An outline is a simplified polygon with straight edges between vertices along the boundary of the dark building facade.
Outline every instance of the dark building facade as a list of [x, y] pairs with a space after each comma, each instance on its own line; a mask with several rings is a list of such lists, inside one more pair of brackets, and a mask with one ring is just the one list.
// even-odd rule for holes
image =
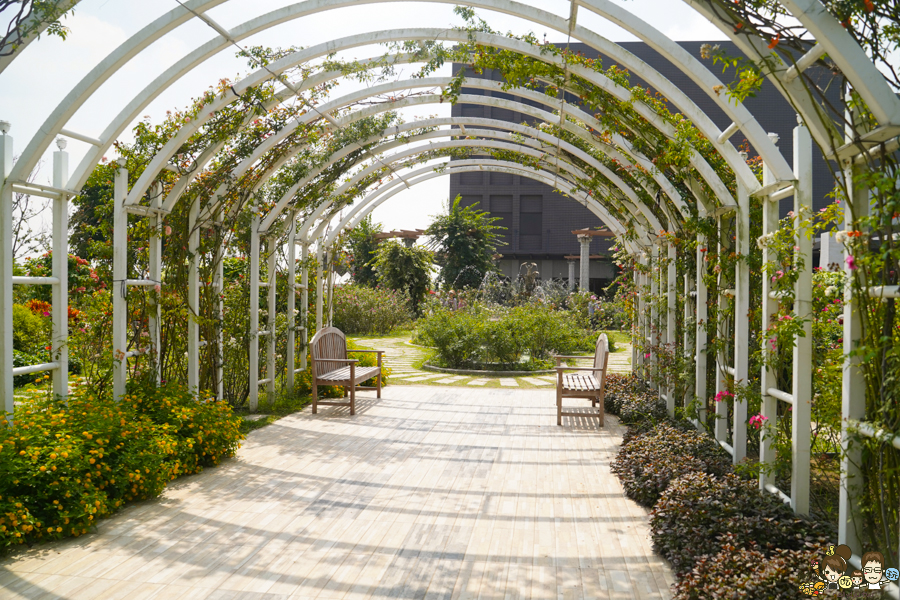
[[[586, 208], [557, 192], [550, 186], [523, 176], [501, 173], [472, 172], [450, 175], [450, 199], [461, 196], [463, 205], [477, 205], [501, 220], [497, 222], [506, 227], [500, 267], [505, 275], [515, 277], [526, 263], [535, 263], [543, 278], [567, 279], [569, 271], [566, 256], [579, 255], [580, 245], [572, 230], [600, 227], [602, 222]], [[759, 120], [764, 130], [779, 135], [778, 145], [790, 164], [793, 150], [792, 133], [797, 123], [795, 111], [770, 82], [766, 81], [759, 93], [743, 102], [749, 111]], [[689, 77], [643, 42], [628, 42], [619, 44], [656, 69], [686, 94], [724, 131], [732, 120]], [[499, 119], [518, 123], [534, 121], [531, 117], [501, 108], [460, 103], [453, 107], [451, 115]], [[814, 147], [814, 206], [815, 210], [832, 201], [826, 196], [833, 190], [833, 178], [820, 152]], [[616, 274], [610, 258], [591, 261], [590, 288], [595, 292], [606, 286]], [[613, 242], [610, 238], [593, 238], [590, 254], [608, 256]], [[509, 94], [463, 87], [463, 93], [512, 98]], [[702, 42], [680, 42], [682, 47], [699, 59]], [[570, 48], [592, 58], [599, 57], [596, 51], [583, 44], [571, 44]], [[714, 42], [733, 55], [739, 54], [731, 42]], [[739, 130], [730, 140], [738, 147], [747, 141]], [[781, 202], [782, 217], [793, 208], [791, 198]], [[478, 77], [501, 81], [501, 74], [487, 71]], [[608, 57], [602, 57], [604, 68], [617, 63]], [[648, 86], [632, 73], [631, 84]], [[839, 89], [830, 100], [838, 105]], [[678, 108], [670, 104], [669, 109], [678, 113]], [[456, 64], [454, 72], [463, 66]], [[540, 106], [530, 101], [522, 103]]]

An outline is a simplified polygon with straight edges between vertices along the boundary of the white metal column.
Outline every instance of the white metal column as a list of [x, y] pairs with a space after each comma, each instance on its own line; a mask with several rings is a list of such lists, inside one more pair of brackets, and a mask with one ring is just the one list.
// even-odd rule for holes
[[199, 269], [200, 257], [199, 252], [200, 228], [197, 222], [199, 211], [199, 199], [195, 198], [190, 206], [188, 223], [189, 233], [188, 248], [189, 252], [188, 293], [188, 313], [187, 334], [188, 356], [187, 366], [188, 376], [188, 388], [194, 395], [196, 399], [200, 398], [199, 366], [200, 362], [200, 337], [199, 320], [200, 316]]
[[795, 246], [799, 248], [795, 255], [795, 260], [802, 259], [804, 263], [795, 286], [794, 310], [795, 318], [804, 320], [803, 327], [805, 337], [796, 337], [794, 341], [793, 374], [793, 392], [792, 445], [793, 449], [791, 487], [792, 507], [796, 513], [809, 514], [811, 412], [812, 384], [812, 241], [803, 222], [807, 218], [811, 218], [812, 206], [812, 143], [808, 128], [798, 124], [793, 133], [794, 167], [795, 180], [794, 209], [797, 226], [795, 232]]
[[267, 401], [271, 404], [275, 398], [276, 368], [276, 297], [277, 290], [276, 279], [277, 253], [277, 241], [274, 236], [269, 236], [267, 246], [269, 254], [267, 265], [267, 287], [268, 297], [267, 310], [268, 316], [267, 327], [268, 333], [267, 342]]
[[[53, 212], [52, 237], [53, 248], [52, 259], [52, 277], [58, 280], [52, 286], [52, 362], [58, 363], [58, 368], [53, 370], [53, 392], [55, 396], [66, 397], [68, 392], [68, 220], [68, 196], [63, 195], [52, 200]], [[53, 153], [53, 186], [59, 189], [64, 189], [68, 181], [68, 153], [65, 152], [66, 140], [61, 138], [57, 140], [58, 151]]]
[[304, 372], [307, 367], [307, 350], [309, 338], [308, 331], [308, 271], [309, 245], [304, 241], [301, 245], [301, 306], [300, 310], [301, 324], [299, 331], [300, 335], [300, 367]]
[[161, 266], [161, 241], [160, 232], [162, 225], [162, 216], [159, 211], [162, 205], [162, 186], [157, 181], [151, 188], [150, 206], [153, 212], [149, 222], [150, 228], [148, 239], [149, 279], [161, 287], [151, 295], [151, 300], [148, 311], [148, 326], [151, 345], [152, 349], [150, 355], [153, 367], [156, 385], [161, 385], [161, 301], [162, 297], [161, 284], [162, 273]]
[[126, 162], [123, 157], [117, 160], [118, 167], [114, 182], [113, 248], [113, 283], [112, 287], [113, 305], [113, 326], [112, 330], [113, 362], [113, 386], [114, 398], [118, 401], [125, 393], [127, 374], [127, 275], [128, 271], [127, 258], [127, 236], [128, 216], [124, 209], [124, 201], [128, 193], [128, 171], [125, 167]]
[[[777, 381], [775, 370], [763, 366], [761, 374], [761, 414], [765, 419], [765, 423], [774, 428], [777, 420], [777, 399], [768, 393], [769, 388], [776, 388]], [[761, 331], [765, 332], [772, 324], [772, 319], [778, 310], [778, 302], [776, 298], [771, 297], [772, 287], [771, 276], [764, 274], [762, 281], [762, 316]], [[771, 201], [769, 196], [763, 198], [762, 236], [766, 236], [777, 231], [779, 226], [779, 203]], [[776, 458], [772, 439], [763, 432], [760, 437], [760, 462], [763, 466], [772, 464]], [[776, 351], [769, 337], [764, 334], [762, 342], [762, 353], [767, 362]], [[773, 477], [763, 468], [760, 473], [759, 482], [761, 491], [774, 487]], [[764, 265], [774, 262], [778, 257], [767, 243], [762, 249], [762, 261]], [[770, 187], [775, 181], [774, 175], [767, 165], [764, 165], [763, 176], [763, 187]], [[777, 144], [778, 138], [777, 134], [770, 133], [769, 137]]]
[[[667, 284], [666, 305], [667, 309], [666, 330], [666, 343], [670, 352], [675, 353], [677, 344], [676, 336], [677, 308], [677, 273], [676, 266], [677, 252], [673, 243], [667, 243]], [[676, 382], [669, 378], [666, 394], [667, 409], [670, 417], [674, 418], [675, 412], [675, 394]]]
[[[693, 312], [690, 299], [694, 293], [694, 280], [692, 276], [686, 273], [683, 277], [684, 281], [683, 300], [683, 325], [682, 348], [683, 356], [685, 360], [690, 361], [694, 355], [694, 331], [692, 331], [690, 325]], [[693, 391], [690, 385], [686, 385], [682, 402], [683, 407], [687, 407], [693, 397]]]
[[296, 280], [296, 213], [291, 213], [288, 235], [288, 253], [287, 288], [288, 292], [286, 300], [287, 311], [286, 356], [286, 388], [288, 394], [292, 394], [294, 389], [296, 336], [296, 317], [295, 313], [297, 285]]
[[[728, 391], [727, 376], [725, 371], [726, 357], [723, 349], [717, 353], [715, 373], [716, 377], [716, 396], [721, 399], [715, 405], [716, 418], [714, 428], [714, 437], [723, 447], [730, 448], [727, 443], [728, 431], [728, 403], [718, 395], [722, 392]], [[719, 272], [717, 279], [718, 306], [716, 323], [717, 335], [718, 340], [728, 339], [727, 324], [724, 315], [727, 301], [725, 293], [725, 272]], [[718, 245], [717, 257], [721, 255], [725, 250], [722, 240], [725, 234], [723, 230], [723, 214], [717, 215]]]
[[657, 375], [658, 355], [657, 349], [660, 343], [659, 332], [659, 324], [658, 305], [660, 301], [659, 294], [659, 280], [661, 276], [661, 272], [659, 268], [659, 244], [655, 240], [652, 245], [650, 267], [649, 271], [650, 283], [650, 312], [649, 335], [651, 341], [650, 374], [651, 372], [650, 385], [651, 389], [656, 390], [658, 389], [656, 382]]
[[705, 429], [706, 425], [708, 396], [707, 391], [707, 365], [708, 358], [707, 349], [708, 291], [704, 277], [707, 271], [704, 249], [707, 242], [706, 237], [700, 233], [697, 242], [696, 261], [697, 265], [696, 284], [695, 359], [695, 395], [699, 403], [697, 429]]
[[327, 322], [329, 327], [333, 326], [334, 290], [334, 279], [335, 275], [334, 270], [334, 249], [330, 249], [327, 253], [328, 267], [328, 318]]
[[[750, 202], [748, 191], [739, 179], [736, 183], [738, 209], [735, 219], [737, 256], [741, 257], [736, 266], [734, 299], [735, 303], [734, 348], [734, 367], [735, 393], [739, 387], [747, 388], [749, 379], [749, 350], [751, 342], [749, 334], [749, 307], [750, 293], [749, 287], [750, 223]], [[747, 402], [736, 395], [733, 404], [733, 423], [732, 444], [734, 465], [740, 462], [746, 457], [747, 431]]]
[[13, 138], [8, 135], [10, 124], [0, 120], [0, 393], [4, 398], [4, 408], [11, 420], [14, 409], [13, 342], [13, 266], [14, 262], [13, 251], [13, 232], [12, 213], [13, 195], [11, 183], [7, 179], [13, 167]]
[[320, 239], [316, 241], [317, 245], [317, 257], [316, 306], [316, 332], [321, 331], [323, 324], [323, 320], [324, 270], [324, 239]]
[[[225, 291], [224, 262], [225, 254], [224, 239], [222, 239], [218, 252], [214, 283], [217, 300], [216, 343], [215, 363], [216, 371], [216, 395], [219, 400], [224, 400], [224, 311], [225, 307], [224, 298]], [[217, 216], [217, 220], [221, 220], [221, 214]]]
[[250, 252], [250, 260], [248, 276], [250, 287], [249, 311], [250, 315], [249, 364], [249, 393], [248, 402], [250, 412], [256, 412], [258, 406], [259, 384], [259, 284], [260, 249], [259, 228], [260, 220], [255, 206], [251, 223]]

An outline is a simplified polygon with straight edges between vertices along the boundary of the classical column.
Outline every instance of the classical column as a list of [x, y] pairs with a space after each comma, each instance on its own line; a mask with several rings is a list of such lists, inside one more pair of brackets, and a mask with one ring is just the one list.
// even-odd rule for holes
[[579, 289], [583, 291], [589, 290], [589, 283], [590, 275], [589, 268], [591, 236], [585, 235], [577, 235], [581, 245], [580, 252], [580, 274]]
[[576, 283], [576, 264], [575, 260], [568, 260], [568, 288], [569, 292], [574, 291]]

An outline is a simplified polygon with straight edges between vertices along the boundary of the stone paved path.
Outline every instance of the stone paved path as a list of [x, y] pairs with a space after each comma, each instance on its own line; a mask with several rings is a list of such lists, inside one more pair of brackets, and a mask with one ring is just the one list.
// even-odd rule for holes
[[178, 480], [159, 499], [135, 505], [100, 523], [95, 533], [17, 553], [0, 560], [0, 597], [7, 599], [112, 600], [183, 599], [196, 600], [369, 599], [567, 599], [668, 599], [673, 576], [665, 562], [651, 551], [646, 511], [626, 498], [609, 466], [625, 430], [609, 415], [599, 431], [594, 420], [566, 417], [563, 428], [555, 425], [555, 404], [545, 390], [519, 390], [391, 386], [378, 401], [372, 392], [361, 392], [357, 416], [350, 417], [346, 408], [325, 407], [314, 417], [307, 409], [250, 434], [238, 457], [198, 475]]
[[[351, 339], [362, 348], [386, 350], [385, 361], [392, 370], [391, 383], [396, 384], [479, 386], [491, 388], [506, 387], [519, 387], [526, 388], [555, 386], [555, 375], [536, 376], [527, 374], [517, 377], [495, 377], [436, 373], [415, 368], [432, 352], [428, 349], [409, 344], [407, 337], [386, 337], [382, 338]], [[631, 344], [624, 346], [622, 350], [610, 354], [608, 366], [610, 372], [623, 373], [631, 373]], [[591, 366], [592, 356], [576, 362], [578, 366]]]

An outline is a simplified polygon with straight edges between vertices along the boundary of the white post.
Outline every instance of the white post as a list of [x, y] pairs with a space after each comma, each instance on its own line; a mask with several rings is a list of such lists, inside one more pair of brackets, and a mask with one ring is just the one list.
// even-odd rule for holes
[[[737, 180], [737, 202], [738, 206], [735, 220], [736, 236], [736, 254], [744, 259], [737, 262], [735, 277], [735, 322], [734, 335], [735, 345], [734, 349], [735, 391], [748, 385], [749, 377], [749, 349], [751, 342], [749, 332], [749, 320], [748, 315], [750, 308], [749, 270], [750, 242], [750, 201], [748, 191], [741, 182]], [[733, 463], [737, 464], [745, 458], [747, 441], [747, 401], [736, 396], [733, 403], [733, 432], [732, 436], [733, 456]]]
[[251, 252], [248, 277], [250, 282], [250, 300], [249, 304], [250, 320], [249, 379], [249, 395], [248, 402], [250, 412], [256, 412], [258, 404], [259, 386], [259, 295], [260, 247], [259, 230], [260, 218], [254, 205], [251, 227], [250, 252]]
[[8, 135], [10, 124], [5, 121], [0, 121], [0, 287], [0, 350], [0, 391], [4, 398], [4, 409], [11, 422], [14, 410], [13, 345], [13, 266], [14, 262], [13, 249], [13, 226], [12, 213], [13, 195], [11, 183], [6, 180], [13, 167], [13, 138]]
[[697, 292], [696, 296], [695, 349], [695, 395], [700, 405], [698, 412], [698, 421], [701, 429], [705, 428], [707, 416], [707, 379], [708, 357], [707, 350], [708, 290], [704, 277], [707, 270], [706, 266], [705, 253], [701, 250], [706, 247], [707, 239], [701, 233], [698, 237], [698, 245], [696, 253], [697, 271], [696, 282]]
[[574, 291], [575, 287], [576, 264], [574, 260], [568, 260], [568, 291], [570, 292]]
[[317, 274], [316, 289], [317, 293], [316, 298], [316, 332], [320, 331], [323, 326], [323, 304], [324, 284], [323, 280], [324, 276], [324, 248], [323, 239], [317, 240]]
[[[725, 284], [724, 273], [720, 272], [717, 278], [718, 307], [717, 316], [717, 338], [722, 339], [727, 339], [727, 323], [723, 317], [726, 305], [726, 297], [723, 292]], [[728, 429], [727, 425], [728, 409], [727, 403], [724, 399], [716, 403], [715, 409], [716, 415], [714, 430], [715, 439], [721, 443], [727, 443]], [[725, 353], [721, 350], [716, 357], [716, 395], [723, 391], [727, 390], [727, 375], [724, 371]], [[718, 250], [718, 255], [725, 251], [722, 241], [723, 235], [723, 217], [719, 214], [717, 221], [719, 235]]]
[[656, 349], [659, 345], [659, 320], [658, 316], [659, 290], [659, 278], [661, 275], [659, 267], [659, 245], [654, 241], [652, 245], [650, 267], [649, 271], [650, 283], [650, 309], [649, 336], [651, 340], [652, 349], [651, 347], [650, 368], [651, 376], [650, 387], [654, 390], [658, 389], [655, 379], [657, 376], [658, 353]]
[[188, 249], [190, 256], [188, 279], [188, 328], [187, 333], [188, 355], [187, 365], [188, 375], [188, 386], [196, 399], [200, 398], [199, 364], [200, 360], [200, 341], [199, 320], [200, 316], [199, 283], [199, 265], [200, 261], [199, 250], [199, 229], [197, 221], [198, 217], [200, 200], [195, 198], [190, 207], [188, 223], [189, 233]]
[[[765, 419], [766, 425], [775, 428], [777, 417], [777, 399], [767, 393], [767, 389], [776, 387], [777, 380], [775, 370], [763, 366], [761, 374], [761, 414]], [[760, 442], [760, 462], [763, 467], [759, 476], [760, 491], [764, 491], [768, 485], [775, 485], [771, 474], [766, 473], [765, 466], [774, 463], [775, 453], [771, 438], [761, 433]], [[778, 302], [768, 296], [772, 287], [771, 276], [763, 275], [762, 282], [762, 318], [761, 329], [764, 333], [772, 324], [772, 319], [778, 310]], [[779, 226], [779, 202], [772, 202], [768, 196], [763, 201], [762, 232], [763, 236], [776, 232]], [[762, 342], [762, 352], [764, 359], [768, 362], [775, 353], [767, 336], [764, 335]], [[765, 265], [777, 259], [777, 254], [766, 244], [762, 250], [762, 263]], [[772, 172], [764, 163], [763, 178], [763, 185], [768, 186], [776, 181]], [[770, 133], [769, 137], [777, 144], [778, 138], [777, 134]]]
[[295, 314], [296, 302], [296, 213], [292, 213], [288, 234], [288, 257], [287, 286], [288, 294], [286, 299], [287, 309], [286, 370], [286, 388], [289, 394], [293, 393], [294, 382], [296, 335], [296, 318]]
[[308, 297], [309, 293], [308, 286], [308, 269], [309, 245], [304, 241], [301, 246], [301, 287], [302, 285], [300, 315], [301, 319], [300, 334], [300, 367], [304, 372], [307, 367], [307, 350], [309, 338], [308, 333]]
[[334, 269], [334, 249], [329, 249], [327, 253], [328, 267], [328, 318], [327, 322], [329, 327], [333, 326], [333, 312], [334, 304], [333, 300], [334, 286], [334, 280], [335, 276]]
[[[643, 295], [641, 287], [642, 279], [638, 267], [641, 260], [639, 255], [634, 255], [634, 269], [633, 278], [636, 292], [635, 307], [635, 319], [632, 325], [632, 372], [636, 374], [640, 372], [642, 365], [642, 356], [639, 352], [639, 347], [638, 343], [642, 334], [642, 327]], [[569, 260], [570, 272], [570, 282], [574, 283], [574, 262]], [[569, 292], [573, 289], [570, 285]]]
[[[693, 312], [690, 300], [692, 291], [694, 290], [694, 280], [692, 276], [686, 273], [684, 276], [683, 305], [683, 330], [682, 345], [683, 357], [687, 360], [693, 359], [694, 347], [694, 333], [689, 326]], [[693, 396], [693, 392], [690, 385], [686, 385], [682, 401], [682, 405], [686, 407]]]
[[148, 240], [149, 278], [160, 286], [160, 290], [151, 295], [153, 299], [149, 306], [149, 313], [148, 326], [152, 351], [150, 355], [153, 366], [157, 386], [161, 385], [161, 300], [162, 296], [161, 285], [162, 272], [161, 267], [161, 243], [160, 230], [162, 226], [162, 216], [158, 211], [162, 205], [162, 186], [156, 181], [151, 187], [150, 207], [156, 211], [150, 219], [150, 231]]
[[[224, 296], [225, 292], [224, 265], [225, 252], [224, 239], [221, 239], [221, 244], [218, 252], [215, 279], [215, 291], [217, 295], [217, 313], [216, 336], [217, 340], [216, 357], [216, 369], [217, 391], [216, 395], [219, 400], [224, 400], [224, 311], [225, 307]], [[216, 219], [221, 221], [222, 217], [221, 212]]]
[[[854, 275], [845, 262], [844, 271], [848, 281], [844, 290], [843, 331], [843, 351], [844, 357], [842, 377], [841, 468], [839, 498], [838, 542], [849, 546], [857, 554], [862, 554], [862, 546], [854, 518], [859, 518], [858, 497], [860, 493], [859, 488], [862, 484], [862, 455], [860, 443], [853, 441], [848, 428], [849, 420], [864, 421], [866, 409], [866, 386], [861, 357], [850, 353], [858, 348], [862, 335], [861, 307], [858, 298], [854, 295], [852, 283]], [[851, 196], [844, 210], [844, 230], [862, 230], [860, 220], [868, 216], [870, 209], [870, 198], [868, 189], [858, 184], [852, 177], [859, 174], [850, 166], [845, 175]]]
[[812, 241], [807, 234], [807, 228], [803, 220], [811, 217], [812, 205], [812, 140], [807, 128], [799, 124], [794, 130], [794, 173], [795, 177], [794, 210], [797, 226], [795, 230], [795, 244], [799, 249], [795, 255], [795, 260], [802, 259], [804, 263], [795, 286], [794, 312], [796, 318], [804, 320], [805, 337], [797, 337], [794, 341], [793, 374], [793, 394], [792, 445], [793, 451], [791, 485], [792, 508], [799, 514], [809, 514], [810, 460], [812, 378]]
[[113, 248], [113, 283], [112, 287], [113, 305], [113, 384], [114, 398], [118, 401], [125, 393], [127, 374], [127, 287], [125, 282], [128, 273], [127, 256], [127, 234], [128, 216], [124, 209], [124, 201], [128, 193], [128, 171], [125, 167], [126, 161], [123, 157], [117, 160], [118, 167], [114, 183]]
[[581, 244], [580, 251], [580, 274], [579, 289], [583, 291], [589, 289], [590, 270], [589, 269], [591, 237], [586, 235], [579, 235], [578, 238]]
[[275, 236], [269, 236], [267, 247], [269, 252], [267, 268], [268, 272], [268, 285], [267, 289], [268, 295], [268, 302], [267, 311], [268, 315], [267, 326], [269, 333], [267, 339], [267, 389], [267, 399], [270, 405], [274, 402], [275, 395], [276, 369], [276, 294], [276, 263], [277, 257]]
[[[52, 321], [53, 325], [52, 354], [52, 361], [59, 363], [59, 368], [53, 371], [53, 392], [55, 396], [66, 397], [68, 392], [68, 237], [68, 196], [62, 196], [53, 200], [53, 226], [52, 237], [53, 248], [52, 259], [52, 276], [60, 281], [52, 286]], [[53, 186], [61, 189], [65, 188], [69, 177], [68, 158], [65, 139], [59, 138], [56, 143], [59, 150], [53, 154]]]
[[[666, 342], [669, 351], [675, 353], [676, 347], [677, 289], [676, 291], [677, 279], [676, 263], [677, 253], [674, 244], [670, 243], [667, 246], [668, 259], [667, 272], [667, 290], [666, 303], [667, 309], [666, 332]], [[666, 394], [667, 409], [670, 417], [674, 418], [675, 412], [675, 390], [676, 382], [669, 378]]]

